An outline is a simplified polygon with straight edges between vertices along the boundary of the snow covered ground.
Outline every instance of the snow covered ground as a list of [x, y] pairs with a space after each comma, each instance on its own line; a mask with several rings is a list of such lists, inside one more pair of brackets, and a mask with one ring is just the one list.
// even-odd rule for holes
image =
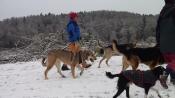
[[[93, 64], [93, 66], [86, 70], [82, 76], [79, 76], [79, 70], [75, 71], [78, 76], [78, 78], [77, 79], [73, 79], [69, 70], [62, 73], [68, 77], [64, 78], [61, 78], [59, 74], [57, 72], [55, 67], [52, 68], [48, 74], [49, 80], [44, 80], [44, 76], [43, 73], [45, 69], [42, 65], [41, 66], [40, 60], [32, 62], [27, 62], [11, 64], [4, 64], [0, 65], [0, 98], [112, 98], [112, 97], [117, 91], [116, 86], [118, 77], [112, 80], [108, 79], [105, 75], [105, 71], [110, 71], [114, 73], [118, 73], [120, 72], [122, 67], [121, 64], [121, 56], [116, 56], [109, 60], [110, 67], [106, 66], [105, 62], [102, 63], [102, 68], [97, 68], [100, 58]], [[168, 82], [169, 87], [170, 88], [166, 90], [161, 87], [159, 82], [158, 81], [154, 88], [159, 89], [159, 93], [161, 94], [162, 98], [175, 98], [175, 86], [174, 86]], [[130, 87], [130, 94], [131, 98], [143, 98], [144, 96], [144, 90], [132, 84]], [[157, 94], [153, 91], [150, 91], [148, 97], [149, 98], [158, 98]], [[142, 64], [139, 67], [139, 69], [148, 69], [148, 67]], [[125, 96], [125, 92], [123, 92], [119, 98], [126, 98]]]

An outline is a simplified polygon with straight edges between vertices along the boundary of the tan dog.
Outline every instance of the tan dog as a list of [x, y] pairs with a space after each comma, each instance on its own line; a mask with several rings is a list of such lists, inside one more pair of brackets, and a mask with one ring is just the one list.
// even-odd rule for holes
[[115, 43], [111, 43], [113, 44], [106, 47], [102, 46], [99, 42], [98, 40], [98, 46], [101, 47], [96, 49], [96, 54], [99, 53], [99, 54], [103, 54], [103, 58], [100, 60], [98, 68], [100, 68], [100, 66], [102, 62], [102, 61], [106, 59], [106, 63], [108, 67], [109, 66], [108, 62], [111, 57], [116, 54], [120, 54], [120, 50], [119, 52], [118, 50], [113, 48], [113, 46], [114, 44], [116, 48], [116, 45], [122, 49], [124, 48], [135, 47], [136, 46], [136, 42], [135, 44], [129, 43], [131, 44], [121, 44], [119, 45]]
[[[84, 68], [86, 68], [90, 66], [86, 64], [86, 60], [92, 60], [90, 61], [96, 60], [96, 58], [92, 52], [88, 50], [80, 50], [80, 52], [76, 54], [76, 56], [71, 52], [67, 50], [57, 49], [58, 50], [53, 50], [49, 51], [48, 55], [47, 56], [47, 61], [46, 58], [43, 58], [42, 63], [42, 65], [47, 67], [44, 73], [45, 77], [45, 79], [48, 79], [47, 74], [50, 69], [55, 65], [56, 65], [58, 73], [63, 77], [66, 77], [62, 74], [61, 69], [61, 62], [63, 62], [63, 63], [71, 66], [71, 70], [73, 78], [76, 78], [75, 73], [75, 67], [80, 67], [81, 69], [80, 75], [82, 75], [84, 70]], [[78, 65], [80, 64], [83, 66]], [[45, 61], [46, 59], [46, 63]], [[75, 60], [72, 60], [73, 59]]]

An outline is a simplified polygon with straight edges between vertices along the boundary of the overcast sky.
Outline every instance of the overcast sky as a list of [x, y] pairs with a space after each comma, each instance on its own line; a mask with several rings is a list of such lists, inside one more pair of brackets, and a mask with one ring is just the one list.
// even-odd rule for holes
[[31, 15], [36, 15], [42, 13], [44, 14], [50, 12], [56, 14], [64, 13], [68, 13], [71, 11], [77, 11], [75, 12], [83, 11], [102, 10], [109, 10], [122, 11], [126, 11], [138, 13], [143, 14], [158, 14], [162, 8], [164, 4], [164, 0], [0, 0], [0, 20], [7, 18], [14, 17], [24, 16]]

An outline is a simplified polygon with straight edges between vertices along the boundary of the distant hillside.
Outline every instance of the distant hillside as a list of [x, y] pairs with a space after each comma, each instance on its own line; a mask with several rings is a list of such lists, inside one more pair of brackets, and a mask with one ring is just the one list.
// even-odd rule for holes
[[[82, 38], [84, 38], [84, 40], [96, 39], [97, 38], [103, 41], [109, 41], [114, 38], [118, 40], [118, 41], [122, 43], [126, 43], [132, 41], [136, 39], [145, 41], [148, 37], [155, 36], [156, 16], [150, 15], [143, 15], [126, 12], [104, 11], [94, 11], [90, 12], [80, 12], [79, 15], [79, 23], [81, 30], [82, 34]], [[55, 15], [50, 13], [49, 14], [43, 15], [43, 14], [32, 16], [16, 18], [7, 19], [3, 21], [0, 22], [0, 47], [12, 48], [19, 45], [20, 46], [18, 47], [26, 45], [24, 46], [30, 45], [25, 43], [30, 42], [31, 42], [35, 39], [32, 38], [39, 36], [38, 35], [48, 36], [50, 32], [51, 33], [55, 34], [56, 38], [61, 42], [65, 42], [67, 37], [66, 36], [67, 32], [65, 31], [67, 22], [68, 22], [68, 18], [67, 15], [63, 14], [59, 15]]]
[[[16, 51], [20, 49], [23, 49], [20, 51], [24, 51], [32, 56], [35, 55], [41, 54], [48, 50], [49, 49], [61, 47], [65, 46], [67, 43], [67, 37], [66, 26], [69, 20], [68, 15], [64, 14], [58, 15], [56, 15], [49, 13], [45, 15], [42, 14], [24, 17], [6, 19], [2, 21], [0, 21], [0, 51], [4, 52], [12, 49]], [[79, 23], [82, 35], [82, 41], [87, 43], [83, 45], [85, 45], [94, 43], [95, 40], [100, 40], [106, 43], [109, 43], [112, 39], [116, 39], [121, 43], [129, 43], [137, 41], [139, 42], [143, 42], [150, 43], [155, 42], [155, 29], [157, 18], [157, 16], [149, 15], [143, 15], [132, 13], [127, 12], [105, 11], [93, 11], [91, 12], [82, 12], [78, 13], [79, 15]], [[92, 45], [88, 45], [91, 49], [94, 44]], [[11, 52], [6, 52], [9, 53]]]

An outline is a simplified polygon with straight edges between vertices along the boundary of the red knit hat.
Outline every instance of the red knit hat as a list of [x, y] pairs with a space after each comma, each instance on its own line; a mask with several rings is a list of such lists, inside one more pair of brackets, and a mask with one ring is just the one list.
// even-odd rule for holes
[[70, 12], [69, 15], [70, 19], [75, 19], [73, 18], [78, 17], [78, 14], [75, 12]]

